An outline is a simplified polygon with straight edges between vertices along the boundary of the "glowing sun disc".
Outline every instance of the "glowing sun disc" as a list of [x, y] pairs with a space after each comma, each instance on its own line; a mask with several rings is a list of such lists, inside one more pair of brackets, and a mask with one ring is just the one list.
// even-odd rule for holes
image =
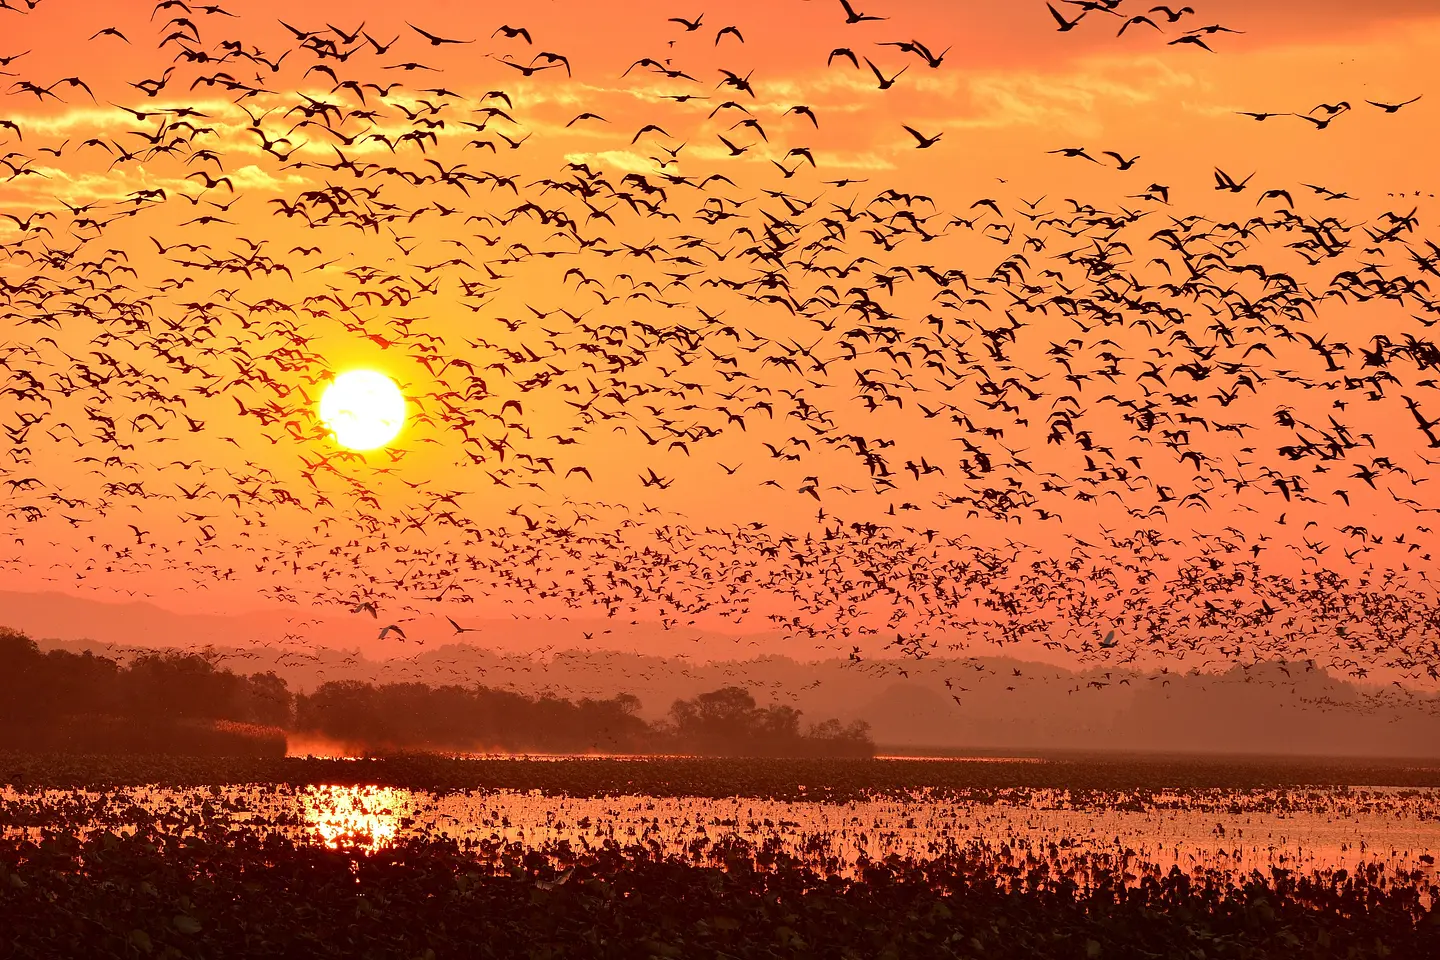
[[385, 445], [396, 437], [404, 423], [405, 401], [397, 385], [383, 374], [368, 370], [353, 370], [337, 376], [321, 397], [319, 411], [321, 422], [333, 433], [339, 445], [356, 450], [371, 450]]

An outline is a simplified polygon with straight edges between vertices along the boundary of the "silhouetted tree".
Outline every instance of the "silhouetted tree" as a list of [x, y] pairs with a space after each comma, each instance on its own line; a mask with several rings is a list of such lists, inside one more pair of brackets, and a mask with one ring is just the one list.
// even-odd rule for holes
[[325, 682], [312, 693], [297, 698], [296, 729], [323, 734], [347, 744], [372, 749], [426, 749], [531, 751], [640, 751], [650, 747], [651, 729], [637, 716], [638, 700], [629, 694], [605, 700], [584, 699], [576, 703], [548, 695], [536, 697], [478, 686], [464, 687], [453, 685], [434, 687], [413, 683], [373, 685], [354, 681]]
[[800, 732], [801, 711], [782, 705], [760, 706], [744, 687], [730, 686], [699, 695], [691, 700], [675, 700], [669, 712], [669, 728], [675, 747], [681, 750], [730, 755], [869, 755], [874, 753], [867, 724], [859, 723], [844, 727], [836, 720], [829, 720], [804, 734]]
[[783, 705], [760, 707], [744, 687], [726, 687], [673, 703], [667, 723], [649, 725], [639, 715], [640, 701], [631, 694], [573, 701], [546, 694], [535, 696], [480, 686], [333, 681], [296, 697], [273, 671], [243, 676], [218, 667], [209, 656], [171, 651], [145, 653], [125, 665], [91, 653], [45, 652], [23, 634], [0, 628], [0, 745], [9, 748], [178, 751], [243, 749], [248, 737], [269, 751], [285, 749], [280, 728], [322, 734], [355, 748], [373, 751], [422, 749], [467, 751], [560, 752], [651, 752], [659, 750], [728, 755], [869, 755], [873, 750], [867, 726], [829, 720], [801, 732], [801, 712]]
[[125, 665], [87, 651], [78, 654], [59, 650], [42, 653], [30, 637], [0, 628], [0, 743], [12, 748], [102, 750], [244, 751], [248, 742], [267, 752], [284, 751], [284, 736], [276, 729], [289, 721], [292, 698], [283, 680], [272, 673], [243, 677], [219, 668], [202, 656], [172, 652], [146, 654]]

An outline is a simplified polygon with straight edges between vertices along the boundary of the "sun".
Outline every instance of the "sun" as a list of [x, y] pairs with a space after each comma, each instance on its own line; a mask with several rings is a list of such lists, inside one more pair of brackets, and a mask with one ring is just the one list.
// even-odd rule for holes
[[371, 450], [385, 445], [396, 437], [404, 423], [405, 411], [404, 397], [394, 382], [384, 375], [370, 370], [352, 370], [337, 376], [321, 397], [319, 411], [321, 421], [334, 435], [339, 444], [353, 450]]

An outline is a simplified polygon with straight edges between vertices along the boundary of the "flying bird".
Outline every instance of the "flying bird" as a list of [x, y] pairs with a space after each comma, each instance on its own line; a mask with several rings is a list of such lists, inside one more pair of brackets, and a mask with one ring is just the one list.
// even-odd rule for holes
[[917, 140], [916, 149], [925, 149], [934, 145], [943, 136], [943, 132], [930, 136], [923, 135], [915, 129], [907, 125], [902, 125], [902, 128], [912, 135]]
[[1389, 114], [1394, 114], [1404, 107], [1419, 101], [1423, 98], [1422, 94], [1398, 103], [1386, 103], [1369, 100], [1365, 102], [1380, 109]]
[[437, 47], [448, 44], [467, 44], [475, 42], [474, 40], [465, 40], [449, 39], [433, 34], [413, 25], [406, 21], [406, 25], [423, 37], [433, 46]]
[[848, 0], [839, 0], [846, 16], [845, 23], [852, 25], [867, 21], [881, 21], [889, 18], [863, 14], [856, 12]]

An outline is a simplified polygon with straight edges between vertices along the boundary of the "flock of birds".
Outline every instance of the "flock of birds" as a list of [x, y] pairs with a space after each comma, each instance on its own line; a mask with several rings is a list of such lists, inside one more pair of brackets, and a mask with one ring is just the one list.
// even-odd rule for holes
[[[1042, 642], [1087, 661], [1311, 659], [1353, 674], [1440, 680], [1431, 481], [1440, 442], [1437, 245], [1422, 235], [1418, 196], [1395, 203], [1216, 166], [1213, 184], [1170, 182], [1124, 151], [1062, 146], [1036, 163], [1108, 165], [1119, 196], [1018, 198], [993, 190], [953, 209], [883, 174], [831, 164], [818, 142], [835, 119], [742, 62], [757, 26], [674, 16], [664, 48], [601, 77], [521, 23], [498, 24], [488, 39], [415, 23], [254, 22], [218, 5], [162, 0], [147, 23], [79, 27], [37, 0], [0, 5], [0, 408], [0, 523], [13, 545], [0, 570], [32, 570], [43, 556], [60, 584], [111, 589], [244, 585], [276, 600], [337, 605], [403, 643], [403, 613], [494, 597], [532, 611], [590, 611], [682, 629], [715, 617], [833, 643], [858, 660], [878, 647], [921, 657], [975, 640]], [[316, 399], [343, 356], [368, 356], [397, 374], [411, 403], [412, 422], [396, 447], [368, 455], [337, 449], [316, 416]], [[874, 78], [877, 98], [951, 62], [946, 43], [906, 38], [898, 17], [841, 2], [823, 15], [856, 39], [803, 67]], [[1120, 32], [1181, 30], [1171, 46], [1204, 48], [1233, 30], [1163, 6], [1130, 17], [1120, 0], [1073, 0], [1048, 8], [1066, 33], [1088, 18], [1117, 17]], [[89, 45], [123, 45], [132, 77], [65, 76], [15, 41], [54, 41], [77, 64]], [[654, 112], [633, 130], [579, 105], [601, 80]], [[951, 147], [943, 131], [896, 122], [891, 155]], [[1385, 123], [1404, 123], [1418, 94], [1372, 107]], [[1352, 109], [1347, 101], [1296, 115], [1323, 129]]]

